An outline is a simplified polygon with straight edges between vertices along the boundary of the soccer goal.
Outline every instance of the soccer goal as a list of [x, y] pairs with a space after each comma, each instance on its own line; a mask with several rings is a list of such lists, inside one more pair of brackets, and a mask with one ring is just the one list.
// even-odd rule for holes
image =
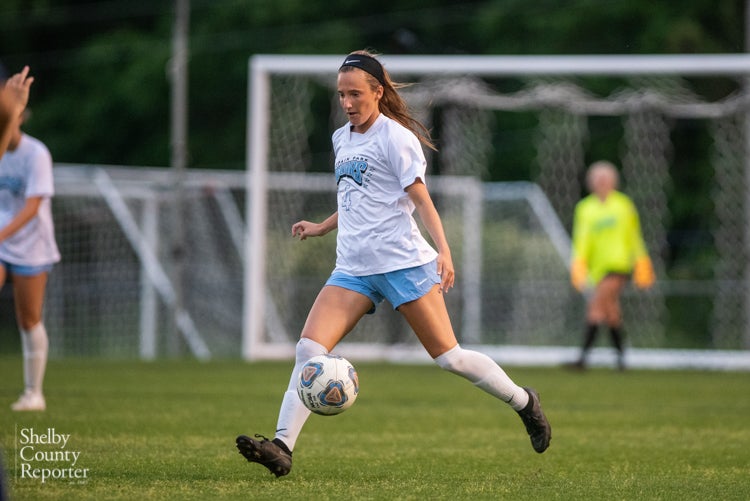
[[[50, 339], [50, 355], [57, 358], [87, 356], [150, 359], [188, 355], [201, 359], [236, 356], [241, 340], [243, 230], [244, 176], [241, 172], [191, 171], [185, 175], [183, 210], [178, 215], [175, 207], [174, 174], [166, 169], [87, 165], [55, 164], [55, 191], [52, 205], [57, 241], [63, 258], [50, 275], [45, 308], [45, 321]], [[187, 244], [177, 247], [173, 230], [179, 221], [184, 225]], [[178, 259], [188, 271], [180, 280], [175, 279]]]
[[[750, 239], [745, 223], [749, 216], [745, 120], [749, 104], [744, 82], [750, 70], [750, 55], [703, 55], [699, 56], [385, 56], [380, 59], [396, 80], [416, 84], [403, 90], [408, 102], [438, 139], [440, 153], [428, 155], [428, 177], [457, 259], [458, 288], [447, 297], [459, 340], [509, 362], [551, 364], [573, 359], [579, 340], [583, 311], [583, 300], [571, 291], [567, 278], [568, 233], [574, 205], [583, 193], [582, 178], [588, 162], [605, 156], [619, 165], [626, 190], [640, 209], [645, 236], [657, 270], [659, 285], [649, 293], [627, 292], [624, 305], [633, 365], [660, 366], [749, 367], [750, 330], [747, 255]], [[299, 219], [320, 220], [335, 210], [335, 184], [330, 174], [330, 132], [345, 121], [335, 98], [335, 82], [340, 56], [255, 55], [249, 59], [247, 182], [248, 201], [242, 357], [249, 359], [291, 356], [304, 316], [334, 263], [335, 236], [293, 243], [289, 234], [290, 224]], [[712, 208], [716, 217], [704, 237], [712, 241], [707, 269], [682, 281], [664, 266], [670, 250], [670, 193], [688, 147], [674, 143], [674, 130], [695, 127], [715, 173], [699, 206]], [[340, 347], [358, 358], [425, 358], [404, 325], [387, 307], [365, 319]], [[490, 184], [497, 168], [518, 175], [526, 183]], [[268, 327], [269, 302], [286, 327], [282, 333]], [[594, 352], [594, 363], [609, 364], [604, 346]], [[682, 310], [692, 315], [681, 325]]]

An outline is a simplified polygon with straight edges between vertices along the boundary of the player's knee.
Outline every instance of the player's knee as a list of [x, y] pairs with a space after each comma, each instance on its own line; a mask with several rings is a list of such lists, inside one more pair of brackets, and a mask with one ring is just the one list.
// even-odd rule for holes
[[458, 345], [435, 358], [434, 359], [435, 363], [441, 368], [452, 373], [461, 374], [465, 371], [465, 363], [464, 350]]
[[295, 352], [296, 363], [303, 363], [315, 356], [325, 354], [329, 351], [324, 346], [308, 338], [301, 338], [296, 345]]
[[23, 331], [29, 331], [33, 329], [37, 325], [41, 323], [41, 316], [33, 315], [25, 315], [18, 318], [18, 327]]
[[605, 321], [608, 326], [618, 325], [621, 321], [621, 316], [620, 311], [616, 310], [614, 311], [608, 311], [606, 317]]
[[603, 308], [597, 307], [590, 307], [587, 312], [586, 317], [587, 322], [591, 324], [595, 324], [597, 325], [605, 322], [607, 318], [607, 315]]

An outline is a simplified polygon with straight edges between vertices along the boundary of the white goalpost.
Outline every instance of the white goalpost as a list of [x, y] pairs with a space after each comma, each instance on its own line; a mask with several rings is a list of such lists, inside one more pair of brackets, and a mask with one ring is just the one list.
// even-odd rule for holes
[[[396, 80], [417, 83], [404, 92], [411, 107], [430, 125], [440, 124], [443, 144], [437, 158], [427, 158], [439, 173], [428, 173], [439, 208], [457, 251], [461, 284], [449, 304], [461, 342], [475, 346], [504, 363], [551, 365], [573, 359], [577, 350], [582, 305], [567, 283], [569, 212], [580, 195], [591, 117], [615, 117], [623, 130], [621, 167], [638, 206], [639, 197], [648, 212], [644, 228], [650, 249], [666, 248], [672, 121], [699, 120], [711, 131], [716, 186], [713, 200], [719, 221], [711, 233], [718, 243], [715, 277], [700, 284], [667, 280], [659, 257], [654, 261], [661, 278], [657, 290], [646, 296], [628, 295], [625, 306], [640, 318], [629, 359], [630, 366], [658, 367], [750, 368], [750, 267], [744, 265], [742, 256], [750, 252], [750, 232], [742, 222], [750, 219], [750, 192], [736, 190], [750, 185], [750, 165], [745, 154], [750, 137], [745, 121], [750, 103], [744, 84], [750, 72], [750, 54], [591, 56], [382, 56], [381, 61]], [[281, 237], [294, 220], [329, 214], [335, 210], [335, 185], [319, 153], [309, 151], [309, 137], [327, 135], [344, 121], [333, 103], [335, 76], [343, 56], [255, 55], [249, 59], [246, 200], [242, 357], [247, 360], [292, 357], [301, 319], [333, 264], [333, 241], [297, 244]], [[516, 121], [533, 121], [537, 178], [525, 183], [489, 183], [484, 180], [494, 141], [509, 113]], [[365, 319], [361, 340], [344, 341], [340, 350], [356, 359], [426, 360], [421, 348], [398, 334], [399, 324], [379, 308], [380, 319]], [[709, 349], [677, 349], [665, 333], [666, 297], [693, 295], [712, 305]], [[692, 91], [685, 79], [725, 78], [737, 91], [710, 101]], [[617, 78], [628, 82], [625, 88], [600, 97], [579, 81], [591, 77]], [[612, 362], [606, 349], [594, 349], [592, 363], [606, 365]], [[306, 261], [306, 253], [315, 254], [315, 261]]]

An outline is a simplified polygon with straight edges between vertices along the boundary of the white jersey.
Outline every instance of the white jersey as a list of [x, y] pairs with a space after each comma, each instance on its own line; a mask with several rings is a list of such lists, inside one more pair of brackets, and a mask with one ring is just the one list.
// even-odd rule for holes
[[425, 182], [426, 161], [418, 139], [413, 133], [394, 120], [381, 114], [364, 134], [352, 132], [350, 123], [335, 131], [332, 138], [335, 155], [335, 175], [338, 187], [338, 222], [336, 271], [356, 276], [379, 274], [425, 264], [437, 258], [437, 253], [422, 236], [412, 215], [415, 208], [404, 189], [419, 179]]
[[27, 198], [39, 196], [43, 197], [37, 215], [15, 233], [0, 243], [0, 260], [16, 265], [33, 266], [47, 265], [60, 261], [60, 256], [55, 239], [50, 200], [54, 193], [51, 155], [45, 145], [40, 141], [23, 133], [18, 146], [14, 151], [7, 150], [0, 160], [0, 228], [5, 227], [24, 206]]

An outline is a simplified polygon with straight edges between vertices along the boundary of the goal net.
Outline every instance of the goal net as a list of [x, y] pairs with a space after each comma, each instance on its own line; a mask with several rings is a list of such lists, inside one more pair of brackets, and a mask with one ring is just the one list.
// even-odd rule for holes
[[[182, 211], [175, 211], [174, 175], [169, 170], [77, 165], [55, 165], [56, 192], [53, 208], [58, 243], [63, 257], [50, 276], [45, 312], [52, 356], [140, 357], [146, 359], [191, 355], [200, 358], [237, 356], [241, 345], [245, 222], [241, 214], [247, 201], [244, 172], [190, 171], [185, 176]], [[442, 175], [430, 179], [431, 190], [442, 215], [462, 279], [448, 297], [456, 326], [466, 343], [549, 343], [566, 330], [564, 312], [571, 297], [565, 276], [569, 238], [539, 186], [529, 182], [483, 183], [474, 177]], [[312, 302], [334, 265], [335, 237], [296, 242], [290, 236], [290, 226], [303, 213], [311, 219], [327, 217], [336, 203], [329, 174], [309, 172], [270, 172], [267, 181], [268, 220], [266, 226], [268, 272], [265, 285], [264, 338], [255, 357], [289, 357]], [[358, 358], [419, 358], [425, 356], [401, 318], [385, 305], [360, 323], [350, 348], [360, 351]], [[185, 227], [185, 245], [175, 241], [177, 223]], [[527, 307], [542, 300], [549, 307], [539, 312]], [[496, 303], [487, 305], [482, 296], [495, 298]], [[179, 267], [187, 271], [180, 279]], [[484, 333], [482, 325], [493, 326]]]
[[[57, 241], [63, 258], [50, 275], [44, 312], [52, 357], [87, 356], [148, 359], [189, 355], [201, 358], [235, 356], [241, 341], [242, 281], [244, 178], [243, 173], [190, 172], [185, 182], [183, 208], [178, 214], [175, 208], [174, 176], [168, 169], [132, 168], [59, 164], [54, 167], [56, 193], [52, 203]], [[177, 242], [174, 237], [177, 223], [185, 226], [185, 243]], [[181, 278], [176, 274], [180, 267], [185, 270]]]
[[[585, 192], [581, 182], [590, 161], [605, 157], [620, 166], [624, 189], [640, 209], [644, 233], [658, 276], [657, 287], [646, 293], [627, 288], [623, 301], [629, 364], [634, 367], [750, 368], [750, 265], [747, 126], [748, 95], [744, 87], [750, 56], [591, 57], [383, 57], [396, 80], [416, 82], [403, 91], [410, 105], [435, 134], [440, 152], [428, 154], [428, 182], [451, 243], [459, 281], [446, 297], [458, 339], [507, 364], [558, 364], [576, 357], [582, 329], [585, 300], [568, 285], [569, 235], [573, 207]], [[291, 357], [308, 309], [335, 264], [335, 235], [298, 242], [290, 238], [290, 225], [300, 219], [321, 220], [335, 211], [335, 183], [331, 174], [330, 133], [344, 122], [334, 93], [339, 56], [256, 56], [250, 60], [248, 173], [188, 170], [180, 196], [168, 169], [56, 165], [53, 215], [63, 258], [50, 276], [45, 312], [52, 356], [158, 357], [191, 354], [199, 358], [240, 356], [251, 359]], [[340, 347], [355, 359], [424, 360], [428, 358], [400, 316], [385, 304], [362, 321]], [[592, 357], [593, 364], [610, 364], [612, 354], [603, 335]], [[15, 332], [11, 308], [0, 328]]]
[[[624, 307], [631, 361], [643, 366], [694, 365], [725, 367], [746, 363], [750, 337], [747, 253], [750, 247], [745, 130], [749, 99], [743, 85], [750, 63], [746, 55], [707, 56], [580, 56], [552, 57], [436, 56], [386, 56], [381, 59], [396, 80], [416, 83], [402, 91], [409, 104], [438, 140], [439, 153], [428, 152], [428, 181], [447, 230], [457, 267], [458, 287], [446, 297], [459, 340], [509, 362], [558, 363], [575, 357], [583, 326], [584, 301], [568, 285], [568, 239], [574, 205], [585, 192], [582, 177], [592, 160], [607, 158], [620, 166], [624, 189], [639, 207], [645, 237], [658, 274], [658, 286], [646, 293], [626, 290]], [[340, 56], [258, 56], [249, 61], [248, 126], [247, 233], [242, 356], [248, 359], [291, 356], [306, 314], [335, 261], [335, 236], [295, 243], [288, 234], [291, 224], [298, 219], [321, 220], [335, 211], [335, 184], [330, 174], [330, 132], [345, 122], [334, 91]], [[402, 320], [385, 306], [363, 320], [340, 348], [361, 358], [425, 358]], [[686, 230], [691, 209], [680, 208], [681, 221], [674, 221], [681, 185], [706, 182], [701, 199], [692, 201], [703, 226], [697, 234]], [[694, 165], [694, 156], [711, 165], [711, 179], [691, 179], [687, 171]], [[594, 363], [609, 363], [605, 346], [594, 350]], [[493, 183], [500, 177], [526, 183]], [[682, 255], [671, 254], [678, 246]]]

